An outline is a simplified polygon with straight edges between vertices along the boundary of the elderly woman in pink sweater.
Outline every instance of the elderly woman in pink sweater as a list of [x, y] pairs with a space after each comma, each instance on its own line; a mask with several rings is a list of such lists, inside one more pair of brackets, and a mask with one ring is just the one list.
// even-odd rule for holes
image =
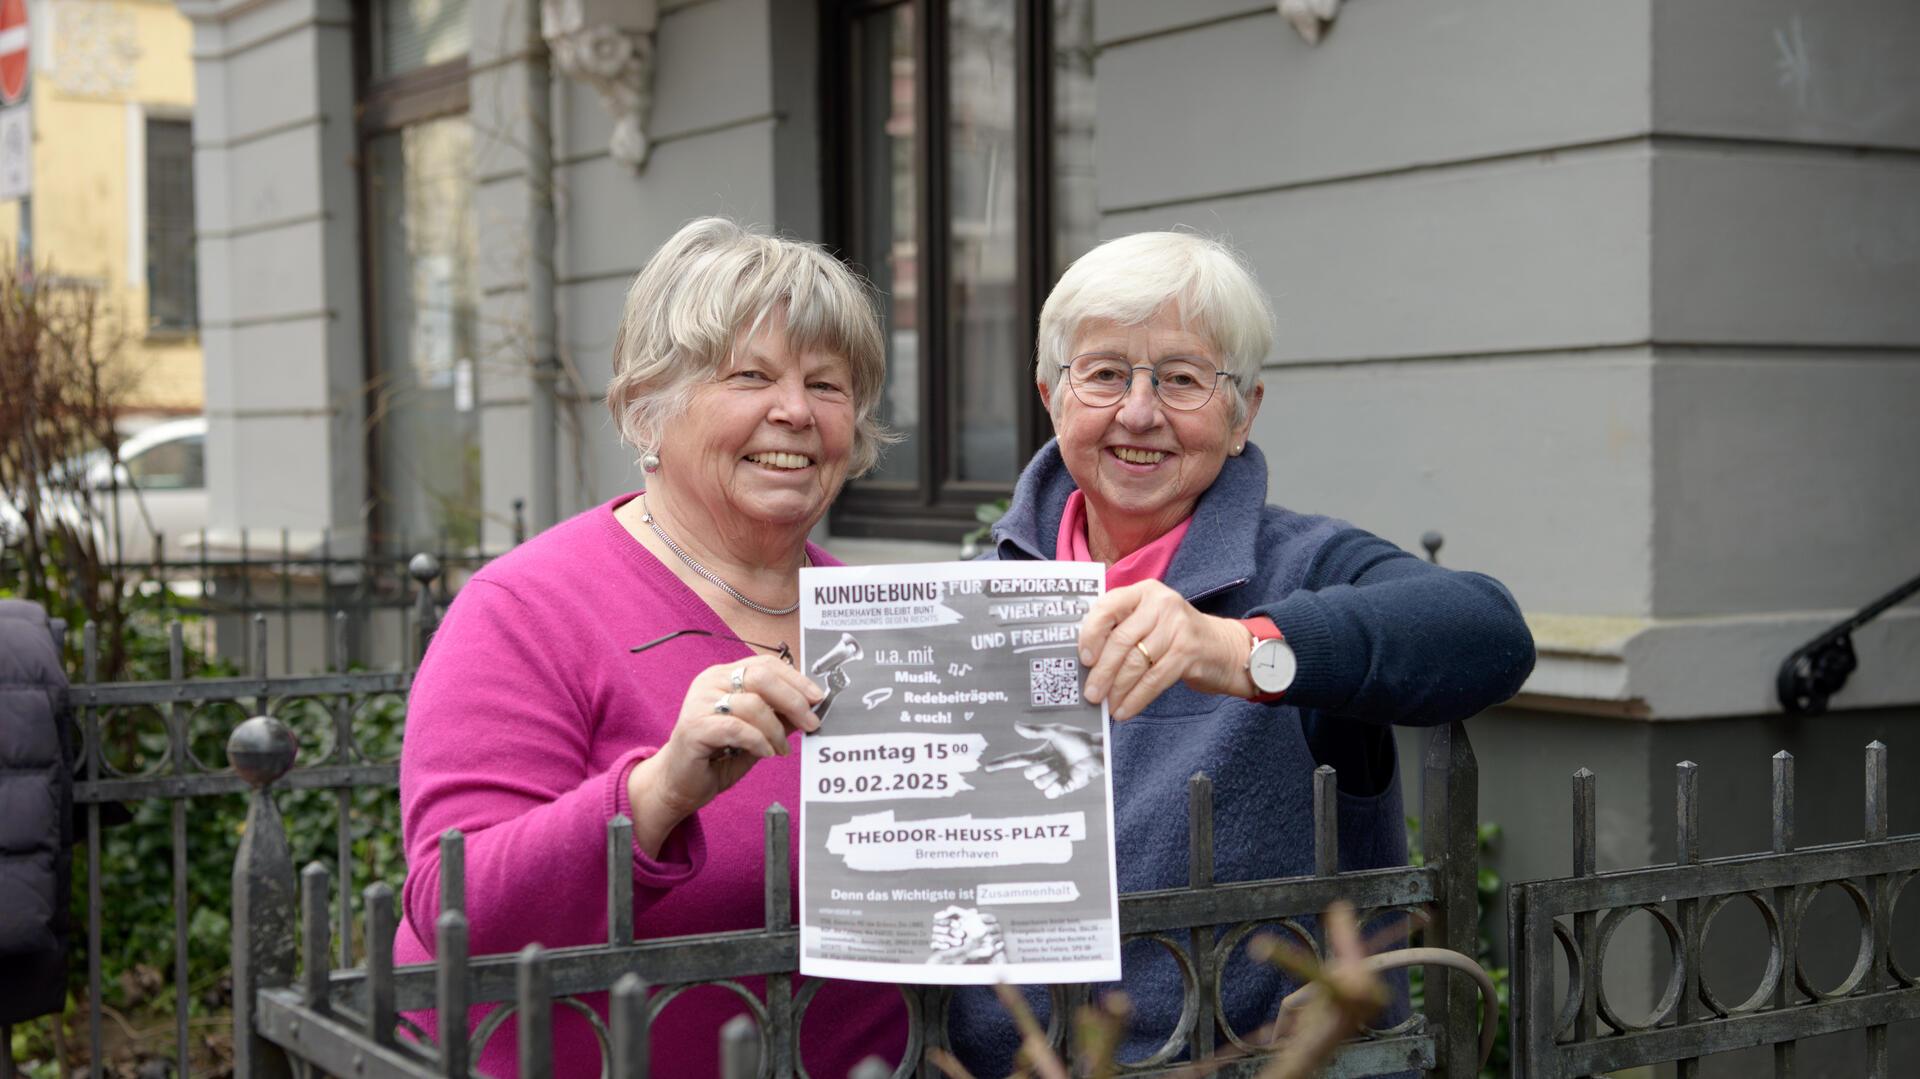
[[[888, 434], [875, 415], [885, 372], [882, 340], [868, 289], [838, 261], [812, 245], [756, 235], [719, 218], [691, 222], [657, 251], [630, 288], [615, 345], [608, 403], [622, 438], [638, 451], [647, 485], [559, 524], [487, 566], [462, 589], [433, 641], [412, 691], [400, 779], [408, 875], [394, 957], [403, 964], [431, 959], [439, 890], [438, 836], [451, 827], [465, 833], [466, 905], [474, 954], [604, 942], [607, 821], [630, 816], [636, 935], [649, 938], [754, 928], [762, 923], [762, 813], [770, 803], [798, 804], [799, 758], [791, 737], [816, 728], [823, 690], [784, 661], [786, 643], [798, 641], [798, 568], [833, 561], [805, 539], [849, 477], [870, 468]], [[898, 1060], [905, 1040], [905, 1010], [891, 987], [827, 984], [814, 999], [800, 1032], [800, 1057], [813, 1075], [842, 1075], [868, 1053]], [[676, 997], [652, 1027], [655, 1074], [715, 1075], [720, 1026], [745, 1006], [727, 990], [701, 987]], [[587, 1020], [570, 1009], [555, 1010], [556, 1073], [579, 1077], [598, 1075], [601, 1055]], [[476, 1066], [491, 1076], [515, 1073], [515, 1043], [509, 1022], [481, 1050]], [[680, 634], [637, 655], [632, 646]]]

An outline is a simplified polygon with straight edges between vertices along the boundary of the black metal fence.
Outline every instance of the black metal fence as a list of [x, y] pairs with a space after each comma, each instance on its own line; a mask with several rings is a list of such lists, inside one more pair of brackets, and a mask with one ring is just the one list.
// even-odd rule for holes
[[[190, 815], [200, 806], [248, 792], [243, 762], [228, 751], [228, 735], [245, 716], [271, 714], [286, 718], [282, 726], [299, 732], [300, 766], [285, 770], [280, 789], [321, 792], [333, 802], [332, 860], [338, 868], [340, 928], [337, 963], [353, 963], [348, 921], [355, 882], [354, 835], [368, 826], [354, 819], [354, 792], [398, 788], [398, 730], [414, 668], [439, 617], [442, 601], [434, 586], [440, 570], [433, 556], [417, 556], [411, 563], [412, 595], [397, 612], [399, 636], [408, 643], [392, 670], [348, 671], [345, 662], [354, 614], [341, 610], [331, 618], [337, 668], [325, 674], [189, 678], [183, 627], [178, 621], [168, 625], [169, 677], [162, 681], [98, 682], [100, 642], [94, 625], [84, 627], [81, 679], [70, 690], [80, 732], [74, 803], [83, 812], [88, 1006], [86, 1013], [91, 1079], [103, 1075], [103, 931], [110, 912], [126, 918], [124, 904], [107, 901], [102, 842], [113, 815], [126, 816], [125, 806], [158, 799], [168, 803], [168, 834], [163, 845], [170, 863], [172, 930], [171, 978], [177, 1074], [185, 1077], [190, 1045], [189, 924], [196, 911], [189, 897]], [[266, 672], [271, 644], [266, 611], [248, 616], [248, 672]], [[376, 739], [372, 718], [385, 715]]]
[[[300, 874], [297, 899], [293, 866], [271, 790], [292, 762], [292, 736], [279, 721], [262, 715], [236, 730], [230, 757], [254, 790], [234, 879], [236, 1072], [247, 1077], [316, 1073], [368, 1079], [467, 1075], [486, 1044], [510, 1017], [517, 1022], [519, 1073], [525, 1077], [552, 1075], [552, 1015], [557, 1004], [586, 1015], [599, 1044], [604, 1075], [646, 1076], [649, 1029], [675, 995], [698, 984], [726, 987], [739, 994], [751, 1019], [728, 1027], [722, 1048], [728, 1077], [806, 1075], [796, 1050], [818, 979], [796, 979], [799, 942], [790, 918], [788, 814], [777, 805], [766, 811], [764, 925], [754, 930], [639, 942], [634, 935], [630, 822], [613, 819], [607, 836], [609, 939], [604, 945], [471, 957], [464, 914], [463, 839], [457, 831], [444, 834], [435, 963], [394, 969], [389, 953], [370, 951], [365, 968], [335, 972], [331, 962], [338, 912], [328, 910], [335, 885], [324, 866], [310, 865]], [[1186, 888], [1124, 895], [1119, 902], [1122, 938], [1152, 941], [1176, 958], [1186, 987], [1178, 1026], [1151, 1057], [1122, 1067], [1122, 1074], [1162, 1077], [1187, 1071], [1186, 1061], [1218, 1061], [1217, 1076], [1252, 1076], [1269, 1048], [1251, 1031], [1234, 1030], [1218, 1012], [1227, 961], [1257, 927], [1272, 926], [1305, 945], [1321, 946], [1310, 926], [1337, 899], [1355, 905], [1362, 923], [1401, 914], [1425, 923], [1428, 942], [1471, 955], [1476, 942], [1477, 768], [1463, 728], [1457, 724], [1432, 738], [1425, 766], [1424, 865], [1342, 873], [1337, 870], [1336, 780], [1331, 767], [1317, 770], [1314, 786], [1316, 873], [1308, 878], [1215, 884], [1211, 782], [1196, 774], [1189, 787], [1190, 881]], [[1349, 1077], [1427, 1068], [1454, 1078], [1478, 1073], [1481, 1013], [1465, 978], [1431, 978], [1424, 1011], [1344, 1045], [1322, 1074]], [[911, 1026], [904, 1059], [885, 1075], [938, 1076], [925, 1051], [948, 1047], [946, 988], [900, 985]], [[1049, 1037], [1064, 1059], [1074, 1059], [1071, 1010], [1090, 996], [1087, 986], [1055, 986]], [[366, 938], [389, 941], [397, 927], [393, 889], [382, 882], [365, 890]], [[401, 1013], [435, 1009], [439, 1030], [423, 1032]], [[499, 1004], [469, 1037], [466, 1020], [471, 1006]], [[764, 1000], [742, 989], [739, 978], [766, 977]], [[605, 1018], [579, 998], [611, 991]]]
[[[167, 537], [153, 536], [153, 559], [104, 566], [130, 589], [166, 595], [168, 609], [196, 620], [201, 651], [226, 655], [250, 675], [309, 673], [379, 665], [404, 650], [423, 567], [431, 564], [430, 580], [437, 604], [443, 609], [464, 580], [499, 553], [453, 547], [443, 534], [435, 543], [414, 542], [355, 552], [344, 548], [329, 529], [297, 540], [291, 530], [239, 529], [225, 547], [213, 542], [205, 531], [186, 545], [193, 557], [169, 558]], [[516, 545], [525, 535], [520, 503], [516, 501], [513, 538]], [[256, 633], [263, 625], [270, 633], [272, 647], [256, 646]]]
[[[1702, 1057], [1759, 1046], [1772, 1046], [1776, 1076], [1797, 1074], [1799, 1040], [1840, 1032], [1862, 1031], [1868, 1075], [1912, 1074], [1912, 1060], [1897, 1073], [1889, 1070], [1888, 1027], [1895, 1022], [1920, 1018], [1920, 981], [1900, 963], [1892, 948], [1895, 906], [1920, 867], [1920, 836], [1889, 836], [1888, 748], [1876, 740], [1865, 749], [1864, 831], [1859, 841], [1796, 849], [1794, 758], [1784, 751], [1772, 758], [1772, 850], [1704, 861], [1700, 856], [1698, 766], [1688, 761], [1677, 766], [1674, 864], [1619, 872], [1597, 873], [1595, 774], [1583, 768], [1573, 776], [1573, 876], [1564, 879], [1517, 884], [1509, 889], [1515, 1074], [1537, 1079], [1590, 1075], [1654, 1063], [1677, 1062], [1681, 1077], [1697, 1075]], [[1625, 920], [1643, 911], [1657, 924], [1670, 953], [1669, 974], [1651, 1013], [1635, 1020], [1609, 999], [1604, 973], [1610, 945]], [[1729, 904], [1749, 903], [1766, 927], [1766, 966], [1757, 986], [1740, 1002], [1720, 997], [1705, 975], [1704, 955], [1715, 921]], [[1822, 989], [1808, 973], [1802, 939], [1811, 903], [1827, 888], [1848, 898], [1858, 924], [1851, 969], [1838, 984]], [[1556, 979], [1556, 950], [1564, 965], [1564, 983]]]
[[[397, 745], [373, 745], [368, 720], [403, 709], [415, 665], [451, 589], [434, 557], [411, 559], [404, 603], [393, 603], [393, 667], [351, 672], [348, 638], [365, 613], [333, 612], [327, 674], [269, 676], [274, 612], [288, 629], [301, 607], [280, 603], [246, 616], [244, 677], [188, 678], [182, 628], [171, 626], [169, 678], [144, 683], [97, 682], [95, 634], [84, 633], [84, 672], [73, 692], [83, 742], [76, 799], [85, 815], [89, 995], [102, 1000], [101, 933], [108, 910], [101, 867], [103, 817], [118, 804], [161, 799], [168, 805], [177, 1075], [189, 1059], [187, 958], [189, 821], [197, 799], [249, 797], [249, 823], [235, 863], [232, 907], [236, 1062], [239, 1074], [462, 1075], [504, 1022], [517, 1024], [522, 1075], [549, 1074], [552, 1000], [590, 1015], [610, 1075], [645, 1075], [647, 1035], [669, 998], [686, 987], [767, 975], [768, 997], [746, 1000], [749, 1018], [724, 1036], [734, 1074], [804, 1075], [795, 1050], [816, 983], [799, 979], [785, 873], [769, 874], [762, 929], [642, 943], [633, 934], [630, 875], [609, 873], [610, 939], [604, 946], [468, 957], [458, 872], [445, 873], [436, 965], [392, 969], [393, 881], [372, 881], [352, 856], [355, 793], [397, 787]], [[1859, 1029], [1871, 1075], [1888, 1076], [1887, 1026], [1920, 1017], [1920, 984], [1891, 948], [1894, 910], [1920, 867], [1920, 837], [1888, 835], [1887, 749], [1867, 747], [1864, 834], [1858, 842], [1795, 848], [1792, 756], [1775, 757], [1772, 850], [1733, 858], [1700, 859], [1695, 765], [1679, 766], [1675, 864], [1598, 873], [1594, 776], [1574, 775], [1573, 876], [1509, 888], [1514, 1074], [1569, 1077], [1673, 1060], [1689, 1076], [1706, 1056], [1757, 1045], [1773, 1045], [1777, 1075], [1795, 1074], [1798, 1040]], [[1431, 738], [1421, 784], [1424, 865], [1353, 873], [1337, 872], [1332, 771], [1316, 776], [1316, 874], [1291, 880], [1216, 885], [1212, 877], [1210, 786], [1197, 776], [1190, 792], [1191, 875], [1187, 888], [1122, 897], [1122, 932], [1171, 952], [1186, 977], [1186, 1006], [1167, 1044], [1128, 1074], [1168, 1074], [1182, 1058], [1222, 1060], [1221, 1075], [1251, 1074], [1249, 1032], [1226, 1029], [1216, 1004], [1226, 961], [1256, 925], [1315, 941], [1312, 920], [1336, 898], [1355, 904], [1364, 918], [1406, 914], [1423, 923], [1426, 943], [1473, 955], [1477, 930], [1477, 769], [1464, 730], [1457, 725]], [[1434, 972], [1422, 1013], [1349, 1044], [1331, 1066], [1333, 1076], [1422, 1067], [1453, 1077], [1475, 1074], [1479, 1004], [1469, 980]], [[1643, 911], [1671, 949], [1670, 971], [1650, 1015], [1636, 1020], [1609, 999], [1603, 972], [1622, 925]], [[1766, 972], [1744, 1001], [1721, 998], [1702, 962], [1716, 918], [1742, 905], [1756, 912], [1766, 931]], [[1859, 923], [1851, 972], [1830, 988], [1807, 976], [1801, 939], [1815, 897], [1831, 890], [1845, 897]], [[332, 870], [310, 865], [296, 885], [291, 848], [275, 802], [281, 791], [333, 800]], [[901, 986], [912, 1023], [909, 1052], [894, 1075], [934, 1075], [923, 1051], [946, 1045], [946, 989]], [[500, 1005], [481, 1030], [408, 1031], [400, 1012], [435, 1008], [443, 1017], [486, 1002]], [[1088, 989], [1056, 986], [1050, 1038], [1070, 1057], [1073, 1032], [1065, 1018]], [[784, 811], [768, 814], [767, 865], [785, 866], [789, 843]], [[103, 1075], [102, 1015], [88, 1008], [91, 1077]], [[604, 1018], [579, 998], [612, 990]], [[459, 865], [459, 838], [447, 838], [446, 866]], [[619, 820], [608, 841], [626, 849]]]

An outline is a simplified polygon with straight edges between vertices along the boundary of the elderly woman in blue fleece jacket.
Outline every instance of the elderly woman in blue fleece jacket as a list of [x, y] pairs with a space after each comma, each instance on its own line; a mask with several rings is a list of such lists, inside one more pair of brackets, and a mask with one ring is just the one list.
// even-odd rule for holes
[[[1517, 693], [1534, 662], [1533, 642], [1511, 595], [1490, 576], [1439, 568], [1343, 521], [1270, 505], [1267, 463], [1247, 437], [1265, 394], [1258, 373], [1272, 341], [1272, 310], [1246, 267], [1222, 244], [1186, 233], [1141, 233], [1107, 242], [1073, 263], [1040, 314], [1036, 382], [1058, 436], [1029, 463], [994, 534], [997, 559], [1092, 559], [1107, 563], [1109, 592], [1088, 613], [1079, 636], [1088, 699], [1110, 704], [1119, 884], [1123, 892], [1179, 887], [1188, 879], [1186, 780], [1203, 771], [1214, 781], [1215, 879], [1225, 883], [1312, 873], [1311, 774], [1322, 763], [1338, 769], [1339, 868], [1348, 871], [1405, 864], [1407, 848], [1392, 726], [1443, 724], [1468, 717]], [[1123, 964], [1135, 1019], [1121, 1059], [1138, 1060], [1154, 1051], [1176, 1028], [1183, 994], [1179, 970], [1158, 945], [1130, 943]], [[951, 1017], [955, 1044], [977, 1074], [1005, 1074], [1017, 1041], [1007, 1018], [989, 992], [958, 992]], [[1249, 1034], [1275, 1016], [1283, 987], [1277, 975], [1242, 958], [1229, 966], [1223, 1019]]]

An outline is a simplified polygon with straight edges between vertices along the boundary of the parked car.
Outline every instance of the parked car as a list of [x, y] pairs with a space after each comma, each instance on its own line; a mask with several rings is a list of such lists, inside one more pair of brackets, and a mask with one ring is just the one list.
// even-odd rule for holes
[[[94, 523], [95, 538], [106, 558], [125, 563], [151, 562], [155, 554], [155, 536], [165, 537], [167, 557], [178, 557], [183, 541], [207, 528], [208, 500], [205, 481], [204, 448], [207, 425], [203, 416], [160, 423], [137, 432], [122, 443], [117, 471], [101, 450], [83, 455], [59, 467], [81, 477], [81, 484], [90, 492], [100, 520]], [[42, 505], [58, 518], [78, 527], [84, 513], [62, 489], [66, 484], [54, 484], [43, 490]], [[0, 541], [14, 543], [25, 526], [19, 507], [0, 500]]]

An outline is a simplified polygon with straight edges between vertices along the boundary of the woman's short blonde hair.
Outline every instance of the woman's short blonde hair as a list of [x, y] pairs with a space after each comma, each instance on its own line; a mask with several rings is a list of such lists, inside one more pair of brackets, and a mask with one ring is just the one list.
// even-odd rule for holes
[[696, 386], [730, 367], [737, 338], [750, 338], [776, 309], [784, 311], [788, 344], [797, 351], [826, 351], [848, 360], [856, 422], [850, 472], [857, 477], [875, 465], [882, 446], [897, 439], [875, 416], [885, 381], [885, 352], [871, 287], [838, 260], [814, 244], [758, 234], [724, 218], [708, 217], [687, 223], [653, 255], [629, 288], [614, 345], [607, 403], [623, 440], [640, 452], [658, 449], [664, 426], [685, 411]]
[[1188, 232], [1142, 232], [1111, 240], [1084, 254], [1067, 269], [1046, 300], [1039, 319], [1035, 381], [1056, 390], [1084, 324], [1097, 319], [1130, 326], [1147, 322], [1170, 303], [1175, 305], [1183, 324], [1211, 340], [1236, 390], [1234, 422], [1239, 424], [1273, 339], [1273, 313], [1266, 296], [1243, 260], [1222, 242]]

